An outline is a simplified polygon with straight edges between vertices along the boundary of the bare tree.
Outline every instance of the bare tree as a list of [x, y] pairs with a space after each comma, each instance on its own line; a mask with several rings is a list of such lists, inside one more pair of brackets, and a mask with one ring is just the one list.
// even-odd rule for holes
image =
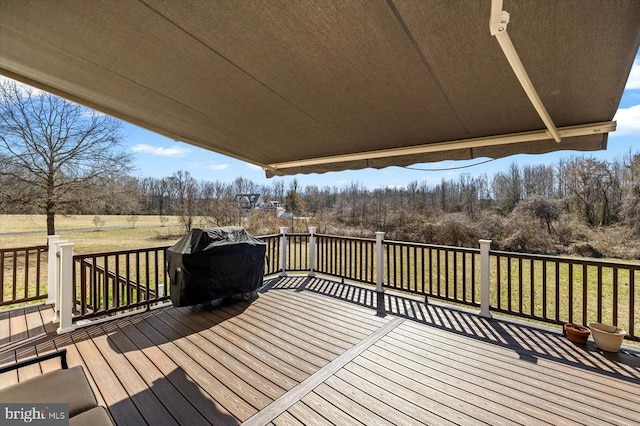
[[119, 121], [49, 94], [32, 89], [4, 78], [0, 83], [0, 154], [4, 164], [0, 171], [0, 177], [4, 180], [18, 182], [20, 190], [4, 197], [14, 203], [31, 203], [47, 215], [47, 234], [55, 234], [55, 214], [68, 212], [78, 205], [90, 203], [104, 178], [112, 178], [130, 171], [131, 156], [118, 149], [122, 139]]
[[506, 173], [500, 172], [495, 175], [493, 179], [493, 191], [495, 199], [499, 207], [503, 214], [511, 212], [522, 198], [522, 180], [520, 168], [517, 163], [513, 162]]
[[567, 186], [572, 196], [572, 201], [588, 225], [593, 226], [608, 226], [616, 221], [622, 201], [622, 196], [619, 179], [614, 173], [609, 162], [583, 157], [575, 157], [570, 160], [567, 175], [568, 179]]
[[186, 232], [189, 232], [194, 226], [194, 222], [197, 214], [198, 202], [198, 184], [188, 171], [182, 171], [180, 170], [172, 175], [170, 179], [171, 185], [177, 196], [178, 202], [178, 213], [181, 224], [184, 226]]

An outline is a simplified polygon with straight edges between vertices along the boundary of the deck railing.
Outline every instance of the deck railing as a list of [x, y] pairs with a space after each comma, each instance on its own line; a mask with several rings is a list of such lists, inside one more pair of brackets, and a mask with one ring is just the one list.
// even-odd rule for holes
[[603, 322], [624, 328], [632, 339], [639, 340], [640, 318], [635, 314], [640, 302], [640, 287], [635, 285], [640, 281], [640, 264], [525, 254], [497, 251], [491, 251], [492, 281], [491, 308], [495, 311], [556, 324], [572, 322], [586, 325], [591, 322]]
[[316, 272], [365, 283], [375, 284], [375, 240], [359, 238], [324, 235], [319, 234], [317, 237], [317, 263]]
[[91, 318], [125, 310], [134, 309], [160, 302], [168, 298], [165, 287], [168, 283], [166, 265], [166, 247], [142, 249], [78, 255], [74, 255], [73, 284], [73, 299], [75, 303], [75, 320]]
[[309, 263], [309, 242], [310, 234], [294, 233], [286, 234], [287, 244], [286, 258], [287, 262], [287, 270], [289, 271], [302, 272], [310, 270]]
[[[483, 315], [496, 312], [542, 321], [550, 324], [603, 322], [625, 328], [628, 339], [640, 341], [640, 316], [636, 312], [640, 303], [640, 264], [515, 253], [489, 250], [489, 242], [483, 242], [483, 249], [463, 248], [384, 240], [382, 233], [375, 239], [336, 236], [311, 233], [287, 234], [284, 227], [281, 233], [259, 237], [266, 245], [265, 275], [286, 274], [293, 271], [325, 274], [347, 280], [375, 285], [380, 292], [387, 288], [474, 307], [480, 307]], [[72, 277], [73, 307], [76, 320], [147, 306], [168, 299], [169, 283], [166, 270], [165, 247], [73, 256]], [[44, 283], [46, 246], [0, 250], [0, 277], [3, 290], [0, 306], [47, 298]]]
[[19, 248], [0, 249], [0, 290], [0, 306], [5, 306], [12, 305], [45, 299], [48, 297], [46, 285], [47, 255], [48, 247], [45, 245]]
[[386, 241], [384, 245], [386, 262], [385, 269], [385, 287], [393, 288], [453, 302], [476, 306], [480, 305], [480, 287], [479, 283], [480, 275], [480, 249], [474, 249], [392, 241]]
[[[170, 285], [166, 268], [166, 251], [168, 247], [163, 247], [78, 255], [74, 255], [73, 288], [73, 298], [75, 302], [74, 321], [80, 320], [153, 305], [169, 298]], [[290, 250], [287, 251], [289, 264], [296, 265], [299, 271], [305, 270], [307, 264], [306, 256], [302, 256], [308, 248], [308, 234], [291, 234], [286, 237], [291, 243]], [[280, 272], [280, 250], [281, 234], [259, 237], [266, 245], [265, 276]]]
[[280, 248], [281, 234], [274, 234], [261, 237], [259, 237], [266, 245], [265, 273], [265, 275], [271, 275], [276, 273], [280, 271]]

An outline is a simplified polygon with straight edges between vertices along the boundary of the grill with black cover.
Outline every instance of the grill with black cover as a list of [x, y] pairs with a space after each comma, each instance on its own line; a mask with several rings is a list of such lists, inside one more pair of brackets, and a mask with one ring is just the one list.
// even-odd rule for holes
[[225, 297], [241, 294], [245, 300], [250, 298], [263, 283], [264, 268], [266, 247], [265, 243], [252, 236], [242, 227], [221, 227], [208, 229], [193, 229], [173, 246], [167, 249], [167, 263], [171, 289], [170, 296], [175, 307], [201, 304]]

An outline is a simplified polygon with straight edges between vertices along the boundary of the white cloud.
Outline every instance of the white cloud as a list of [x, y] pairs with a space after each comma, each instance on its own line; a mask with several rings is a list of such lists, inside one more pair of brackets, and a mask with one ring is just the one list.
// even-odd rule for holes
[[158, 147], [145, 144], [137, 144], [131, 148], [133, 152], [147, 154], [155, 156], [168, 157], [183, 157], [191, 151], [189, 149], [181, 147], [174, 147], [170, 148]]
[[263, 168], [257, 165], [248, 163], [250, 164], [247, 164], [247, 169], [254, 171], [263, 171]]
[[635, 60], [625, 87], [625, 90], [634, 89], [640, 89], [640, 55]]
[[617, 121], [617, 130], [610, 135], [616, 137], [617, 136], [640, 135], [640, 105], [636, 105], [628, 108], [619, 108], [613, 120]]
[[231, 166], [228, 164], [211, 164], [207, 166], [207, 169], [217, 171], [221, 171], [229, 168]]

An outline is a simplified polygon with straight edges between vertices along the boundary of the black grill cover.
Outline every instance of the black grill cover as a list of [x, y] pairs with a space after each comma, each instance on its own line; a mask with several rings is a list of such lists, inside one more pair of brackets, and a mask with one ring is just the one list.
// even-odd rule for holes
[[246, 232], [243, 227], [221, 227], [210, 229], [194, 229], [174, 245], [167, 250], [167, 259], [171, 290], [170, 294], [173, 305], [177, 307], [199, 304], [240, 293], [251, 292], [262, 286], [263, 280], [266, 245]]

